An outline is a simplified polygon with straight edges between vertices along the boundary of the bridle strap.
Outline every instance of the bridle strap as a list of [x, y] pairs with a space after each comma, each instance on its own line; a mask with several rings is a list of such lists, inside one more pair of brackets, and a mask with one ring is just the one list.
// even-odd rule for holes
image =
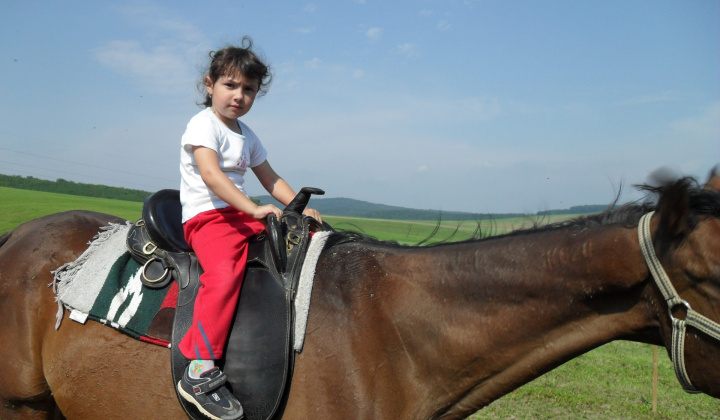
[[[687, 326], [691, 326], [720, 341], [720, 325], [706, 317], [694, 311], [688, 302], [680, 298], [655, 253], [650, 231], [650, 222], [654, 212], [650, 212], [641, 218], [638, 228], [638, 234], [640, 246], [647, 265], [667, 304], [673, 328], [672, 337], [671, 358], [673, 362], [676, 375], [684, 390], [690, 393], [696, 393], [700, 392], [693, 386], [685, 368], [684, 357], [684, 344]], [[673, 310], [679, 306], [684, 306], [686, 310], [685, 319], [674, 318]]]

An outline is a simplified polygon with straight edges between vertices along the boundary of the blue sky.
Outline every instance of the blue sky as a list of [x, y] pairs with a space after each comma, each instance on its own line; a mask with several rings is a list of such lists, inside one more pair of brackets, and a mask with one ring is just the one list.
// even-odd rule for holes
[[[179, 141], [188, 120], [199, 110], [197, 85], [208, 53], [249, 35], [275, 71], [273, 85], [244, 119], [262, 139], [274, 168], [297, 189], [305, 185], [325, 188], [328, 197], [344, 197], [415, 208], [475, 212], [529, 212], [612, 201], [620, 185], [624, 183], [623, 201], [639, 197], [630, 187], [661, 167], [703, 178], [720, 160], [720, 2], [715, 0], [677, 1], [452, 1], [321, 0], [304, 2], [254, 1], [98, 1], [41, 2], [30, 0], [0, 5], [0, 116], [0, 173], [112, 185], [148, 190], [179, 187]], [[250, 195], [265, 194], [256, 180], [247, 181]]]

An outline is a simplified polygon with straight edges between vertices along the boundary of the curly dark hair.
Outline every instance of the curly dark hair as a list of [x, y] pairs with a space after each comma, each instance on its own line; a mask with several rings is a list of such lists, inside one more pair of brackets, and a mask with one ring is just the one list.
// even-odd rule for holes
[[[248, 36], [244, 36], [239, 47], [235, 46], [229, 46], [221, 50], [209, 52], [211, 63], [205, 75], [210, 78], [213, 84], [222, 76], [239, 73], [247, 78], [259, 81], [259, 87], [258, 96], [264, 95], [268, 90], [272, 79], [271, 68], [263, 62], [252, 49], [253, 45], [252, 39]], [[205, 99], [202, 105], [207, 107], [212, 106], [212, 99], [205, 89], [205, 76], [202, 81], [197, 86], [205, 92]]]

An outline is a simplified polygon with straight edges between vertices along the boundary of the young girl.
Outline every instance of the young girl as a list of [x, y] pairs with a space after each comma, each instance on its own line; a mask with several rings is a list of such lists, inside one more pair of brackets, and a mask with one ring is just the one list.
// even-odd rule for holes
[[[256, 97], [266, 93], [271, 79], [269, 68], [252, 52], [252, 40], [245, 36], [240, 47], [229, 47], [211, 54], [211, 63], [204, 81], [206, 92], [205, 108], [191, 119], [182, 138], [181, 163], [180, 167], [182, 178], [180, 191], [185, 237], [204, 270], [195, 303], [192, 326], [179, 344], [180, 351], [191, 361], [178, 386], [179, 393], [212, 419], [235, 419], [243, 416], [241, 405], [224, 386], [223, 375], [213, 362], [222, 357], [241, 288], [247, 256], [247, 243], [249, 238], [263, 231], [266, 218], [273, 213], [279, 220], [283, 212], [273, 205], [259, 206], [246, 196], [243, 186], [245, 173], [249, 167], [267, 191], [281, 203], [288, 204], [296, 193], [269, 165], [266, 151], [253, 131], [239, 119], [250, 111]], [[320, 220], [318, 212], [308, 208], [304, 214]]]

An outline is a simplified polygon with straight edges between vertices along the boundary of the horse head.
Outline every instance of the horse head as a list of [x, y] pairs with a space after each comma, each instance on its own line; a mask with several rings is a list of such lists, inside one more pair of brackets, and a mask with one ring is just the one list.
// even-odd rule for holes
[[[655, 219], [652, 224], [656, 226], [653, 243], [660, 263], [667, 272], [669, 286], [663, 286], [654, 272], [659, 292], [652, 298], [659, 302], [662, 339], [674, 363], [677, 376], [686, 392], [702, 392], [720, 398], [720, 316], [720, 176], [714, 170], [704, 188], [699, 188], [693, 179], [684, 178], [654, 189], [659, 195]], [[647, 262], [653, 272], [652, 262]]]

